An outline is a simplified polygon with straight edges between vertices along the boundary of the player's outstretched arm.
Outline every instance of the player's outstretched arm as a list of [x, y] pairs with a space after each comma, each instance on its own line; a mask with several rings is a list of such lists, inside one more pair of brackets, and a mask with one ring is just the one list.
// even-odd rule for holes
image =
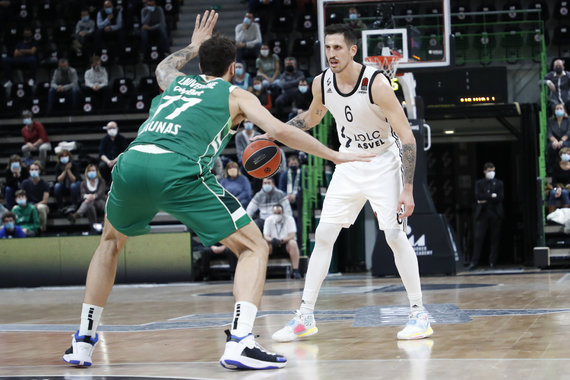
[[178, 70], [197, 55], [200, 45], [206, 40], [211, 37], [212, 32], [218, 18], [218, 14], [214, 11], [205, 10], [203, 17], [197, 14], [195, 26], [190, 45], [170, 55], [160, 62], [156, 69], [156, 76], [159, 87], [164, 90], [170, 85], [175, 78], [184, 74]]
[[263, 107], [256, 96], [240, 88], [233, 90], [230, 99], [230, 108], [234, 101], [239, 109], [236, 113], [232, 112], [232, 116], [239, 112], [239, 117], [232, 117], [236, 122], [240, 119], [247, 118], [271, 136], [292, 148], [306, 152], [323, 158], [331, 161], [337, 164], [353, 161], [369, 161], [375, 156], [367, 153], [360, 154], [354, 153], [343, 153], [335, 151], [327, 147], [310, 135], [297, 128], [287, 124], [283, 123], [271, 115], [269, 111]]
[[308, 110], [298, 115], [286, 123], [304, 131], [309, 130], [318, 124], [323, 118], [327, 111], [326, 107], [322, 104], [321, 75], [314, 78], [312, 85], [312, 89], [313, 99]]
[[416, 142], [409, 124], [403, 109], [387, 79], [383, 75], [379, 75], [374, 82], [372, 88], [372, 95], [374, 103], [382, 109], [395, 133], [397, 134], [401, 142], [402, 150], [402, 162], [404, 177], [404, 188], [399, 199], [399, 208], [403, 206], [404, 210], [401, 215], [402, 218], [412, 215], [415, 206], [413, 198], [413, 182], [416, 160]]

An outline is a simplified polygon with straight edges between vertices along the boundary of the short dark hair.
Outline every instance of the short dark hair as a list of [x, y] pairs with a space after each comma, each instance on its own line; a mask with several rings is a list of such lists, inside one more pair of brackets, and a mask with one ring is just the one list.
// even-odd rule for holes
[[27, 194], [25, 190], [21, 189], [15, 192], [15, 198], [19, 197], [20, 196], [26, 196], [27, 198]]
[[199, 49], [199, 60], [202, 73], [211, 76], [220, 77], [224, 75], [231, 64], [235, 61], [236, 53], [236, 45], [234, 41], [222, 35], [215, 35], [202, 43]]
[[343, 34], [345, 41], [349, 47], [357, 44], [357, 38], [354, 32], [348, 25], [344, 24], [332, 24], [325, 27], [325, 36], [333, 34]]
[[2, 217], [2, 222], [6, 222], [4, 221], [8, 218], [11, 218], [15, 220], [16, 218], [15, 214], [12, 212], [9, 211], [5, 213]]
[[484, 170], [486, 170], [490, 168], [495, 168], [495, 165], [491, 162], [486, 162], [484, 165]]

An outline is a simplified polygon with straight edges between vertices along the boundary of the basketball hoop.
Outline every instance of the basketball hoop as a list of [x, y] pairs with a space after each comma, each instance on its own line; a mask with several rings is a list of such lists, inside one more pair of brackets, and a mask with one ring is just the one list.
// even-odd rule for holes
[[369, 66], [374, 67], [382, 72], [391, 79], [395, 77], [397, 70], [398, 63], [402, 59], [402, 55], [396, 51], [391, 49], [392, 55], [387, 55], [371, 56], [365, 57], [365, 64]]

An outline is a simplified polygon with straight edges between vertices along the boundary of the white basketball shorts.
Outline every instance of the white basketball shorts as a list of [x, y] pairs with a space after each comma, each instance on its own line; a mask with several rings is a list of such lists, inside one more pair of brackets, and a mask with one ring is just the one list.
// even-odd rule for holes
[[395, 143], [390, 148], [369, 162], [350, 162], [337, 165], [326, 193], [320, 220], [327, 223], [340, 224], [345, 228], [353, 224], [366, 201], [369, 201], [376, 216], [381, 230], [390, 229], [404, 229], [405, 222], [398, 218], [398, 199], [403, 188], [403, 178], [399, 148]]

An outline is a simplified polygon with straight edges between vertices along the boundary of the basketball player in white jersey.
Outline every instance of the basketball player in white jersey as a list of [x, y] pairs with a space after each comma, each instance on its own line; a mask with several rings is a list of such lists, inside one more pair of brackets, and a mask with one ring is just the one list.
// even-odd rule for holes
[[416, 142], [405, 114], [387, 78], [374, 68], [361, 65], [353, 60], [357, 50], [355, 35], [345, 24], [329, 25], [325, 30], [325, 49], [329, 68], [314, 79], [312, 86], [313, 100], [308, 111], [287, 122], [304, 130], [308, 130], [318, 124], [328, 110], [335, 118], [341, 152], [361, 152], [372, 153], [377, 156], [370, 162], [356, 162], [337, 165], [325, 198], [320, 220], [315, 235], [315, 245], [308, 266], [301, 305], [294, 318], [283, 328], [273, 334], [273, 340], [285, 342], [316, 334], [318, 330], [313, 316], [316, 300], [322, 283], [328, 272], [334, 244], [341, 229], [353, 224], [366, 201], [370, 202], [379, 223], [379, 228], [385, 232], [387, 242], [393, 252], [397, 268], [406, 290], [411, 309], [407, 326], [397, 334], [398, 339], [421, 339], [433, 334], [429, 321], [429, 317], [423, 306], [417, 257], [405, 233], [406, 219], [414, 211], [413, 184], [416, 156]]

